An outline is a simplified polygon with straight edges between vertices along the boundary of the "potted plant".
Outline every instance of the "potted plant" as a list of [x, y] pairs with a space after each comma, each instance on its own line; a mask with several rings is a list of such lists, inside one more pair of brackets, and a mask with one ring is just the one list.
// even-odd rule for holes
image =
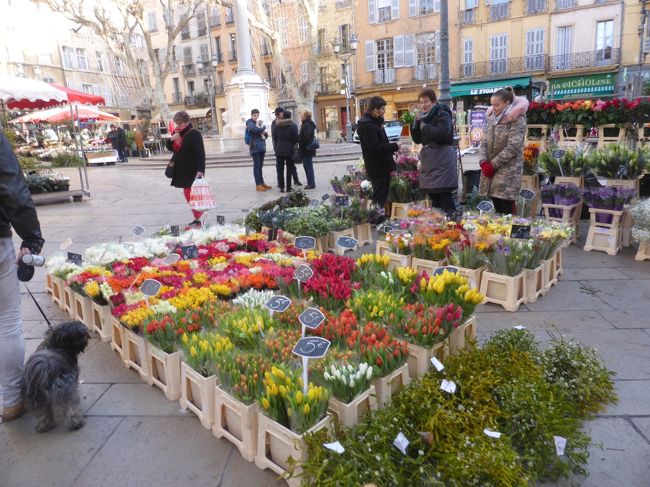
[[181, 376], [180, 353], [177, 349], [178, 328], [175, 316], [169, 314], [161, 317], [155, 317], [146, 321], [143, 328], [145, 337], [149, 345], [146, 349], [146, 361], [149, 372], [147, 383], [160, 388], [169, 400], [178, 400], [181, 395]]
[[323, 371], [324, 384], [331, 390], [332, 395], [329, 400], [329, 409], [345, 427], [353, 427], [362, 420], [366, 412], [378, 408], [375, 396], [375, 389], [371, 382], [373, 375], [373, 367], [364, 362], [352, 364], [332, 364]]

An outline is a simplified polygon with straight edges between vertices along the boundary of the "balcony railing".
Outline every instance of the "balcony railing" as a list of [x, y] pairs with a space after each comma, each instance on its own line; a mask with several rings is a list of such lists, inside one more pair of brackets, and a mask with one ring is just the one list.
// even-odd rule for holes
[[184, 104], [187, 106], [204, 106], [209, 104], [209, 96], [205, 93], [200, 92], [190, 96], [186, 96], [184, 99]]
[[492, 4], [489, 8], [489, 19], [493, 21], [497, 20], [501, 20], [510, 17], [510, 3]]
[[192, 76], [196, 74], [196, 68], [195, 64], [184, 64], [182, 68], [182, 72], [184, 76]]
[[620, 61], [620, 49], [607, 48], [602, 50], [551, 56], [549, 58], [548, 67], [548, 71], [562, 71], [600, 66], [617, 65]]
[[350, 0], [337, 0], [335, 4], [336, 9], [341, 9], [351, 7], [352, 3], [352, 1]]
[[178, 62], [176, 61], [172, 61], [169, 66], [169, 72], [172, 73], [176, 73], [178, 70]]
[[546, 67], [546, 55], [541, 54], [531, 56], [508, 59], [502, 59], [476, 63], [467, 63], [461, 65], [461, 73], [464, 78], [480, 78], [496, 76], [500, 76], [504, 74], [516, 74], [537, 71], [544, 71]]
[[178, 92], [176, 93], [172, 93], [172, 103], [175, 104], [179, 104], [183, 102], [183, 97], [182, 93]]
[[437, 78], [437, 72], [435, 64], [419, 64], [414, 67], [413, 74], [413, 79], [421, 81], [426, 80], [432, 80]]
[[555, 2], [555, 6], [556, 10], [561, 10], [571, 8], [577, 6], [577, 0], [556, 0]]
[[381, 69], [375, 71], [375, 83], [380, 84], [384, 84], [391, 83], [395, 82], [395, 68], [388, 68], [383, 70]]
[[476, 21], [476, 9], [472, 9], [468, 10], [464, 10], [462, 14], [461, 21], [462, 24], [474, 24]]
[[544, 12], [547, 10], [547, 0], [526, 0], [526, 14], [534, 14]]

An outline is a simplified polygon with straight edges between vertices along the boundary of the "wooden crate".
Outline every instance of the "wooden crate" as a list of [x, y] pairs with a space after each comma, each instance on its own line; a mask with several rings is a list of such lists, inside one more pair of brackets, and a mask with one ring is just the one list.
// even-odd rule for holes
[[181, 390], [180, 407], [183, 409], [190, 409], [199, 419], [204, 428], [211, 430], [214, 423], [214, 412], [215, 388], [217, 384], [217, 379], [216, 375], [205, 377], [190, 367], [183, 361], [181, 364]]
[[391, 207], [390, 218], [403, 219], [407, 218], [407, 214], [409, 209], [413, 207], [413, 203], [398, 203], [392, 202]]
[[523, 272], [514, 277], [510, 276], [506, 276], [485, 271], [482, 275], [480, 292], [486, 297], [486, 302], [489, 302], [501, 305], [508, 311], [512, 312], [517, 311], [520, 305], [526, 302], [527, 290], [525, 273]]
[[388, 252], [390, 252], [390, 245], [384, 240], [378, 239], [376, 242], [376, 248], [375, 253], [378, 255], [382, 255]]
[[358, 242], [358, 247], [364, 246], [373, 242], [371, 226], [368, 222], [363, 224], [355, 225], [354, 228], [354, 237]]
[[564, 147], [571, 146], [575, 147], [582, 143], [585, 137], [585, 129], [584, 125], [576, 125], [567, 129], [560, 128], [560, 139], [559, 144]]
[[411, 260], [411, 267], [419, 274], [426, 272], [430, 276], [432, 275], [436, 268], [447, 265], [447, 260], [443, 259], [439, 261], [430, 260], [413, 257]]
[[63, 289], [63, 309], [67, 312], [71, 319], [75, 320], [75, 314], [74, 295], [76, 294], [70, 287], [66, 282]]
[[[332, 422], [332, 416], [328, 414], [324, 418], [302, 435], [297, 434], [281, 425], [260, 411], [258, 415], [258, 428], [257, 449], [255, 457], [255, 465], [262, 470], [268, 468], [284, 478], [290, 487], [298, 487], [302, 484], [301, 473], [301, 463], [307, 460], [307, 448], [303, 436], [325, 429], [330, 429]], [[294, 477], [287, 479], [289, 464], [288, 460], [291, 456], [297, 463], [293, 472]]]
[[573, 184], [580, 188], [584, 187], [584, 176], [556, 176], [554, 179], [554, 184]]
[[181, 395], [181, 391], [180, 352], [167, 353], [150, 343], [146, 346], [147, 360], [147, 365], [150, 373], [147, 380], [148, 384], [160, 388], [168, 399], [174, 401], [180, 399]]
[[64, 280], [55, 276], [51, 276], [52, 286], [52, 300], [57, 304], [60, 309], [64, 310], [64, 299], [63, 301], [65, 283]]
[[469, 342], [476, 340], [476, 331], [477, 319], [475, 315], [472, 315], [461, 325], [450, 334], [449, 339], [449, 353], [452, 355], [457, 355], [466, 347]]
[[401, 267], [410, 267], [411, 265], [412, 255], [404, 255], [392, 252], [388, 251], [390, 252], [386, 252], [386, 255], [388, 255], [390, 260], [388, 266], [388, 270], [392, 270]]
[[149, 381], [150, 374], [147, 357], [147, 353], [148, 343], [145, 338], [127, 327], [123, 327], [123, 357], [124, 363], [127, 368], [131, 368], [137, 372], [145, 382]]
[[539, 297], [543, 295], [545, 282], [544, 275], [544, 264], [539, 264], [541, 265], [534, 269], [525, 269], [527, 296], [526, 302], [535, 303]]
[[541, 261], [544, 268], [543, 276], [544, 282], [544, 289], [542, 295], [546, 294], [551, 287], [557, 283], [558, 279], [556, 268], [556, 259], [554, 255], [549, 259]]
[[257, 401], [249, 405], [243, 403], [230, 395], [219, 386], [215, 387], [215, 419], [212, 429], [213, 434], [218, 438], [224, 437], [233, 443], [239, 450], [243, 458], [253, 463], [257, 449], [258, 429], [258, 418], [259, 414]]
[[[572, 226], [574, 230], [573, 236], [569, 242], [570, 245], [576, 243], [580, 233], [580, 218], [583, 202], [581, 201], [573, 205], [542, 204], [545, 221], [555, 221]], [[556, 212], [560, 212], [560, 216], [551, 216], [551, 210], [555, 210]]]
[[91, 330], [92, 325], [92, 321], [91, 316], [92, 312], [91, 307], [91, 300], [86, 296], [80, 294], [74, 291], [72, 297], [73, 301], [74, 319], [83, 323]]
[[125, 341], [123, 337], [124, 333], [124, 327], [116, 316], [111, 315], [111, 348], [118, 353], [123, 360], [124, 351], [124, 347], [123, 345]]
[[408, 344], [409, 354], [407, 365], [408, 363], [409, 378], [418, 378], [424, 375], [431, 367], [431, 358], [436, 357], [441, 363], [449, 356], [449, 344], [447, 340], [441, 342], [436, 344], [430, 348], [426, 348], [415, 344]]
[[91, 300], [91, 326], [94, 331], [97, 332], [100, 338], [103, 342], [107, 342], [111, 341], [112, 334], [110, 305], [101, 305]]
[[346, 251], [351, 251], [354, 249], [344, 249], [336, 245], [336, 242], [339, 237], [350, 237], [354, 238], [354, 228], [351, 228], [340, 231], [332, 231], [328, 233], [327, 238], [327, 250], [341, 255]]
[[636, 254], [635, 259], [635, 260], [640, 261], [642, 261], [650, 259], [650, 243], [649, 241], [639, 242], [639, 248]]
[[54, 287], [53, 280], [53, 276], [49, 273], [47, 273], [46, 276], [45, 286], [45, 290], [46, 294], [50, 294], [51, 296], [53, 293], [53, 285]]
[[[590, 225], [584, 249], [586, 251], [596, 250], [605, 252], [609, 255], [616, 255], [622, 246], [622, 231], [621, 222], [624, 211], [608, 210], [589, 208], [590, 216]], [[612, 215], [612, 222], [608, 223], [596, 222], [596, 214], [603, 214]]]
[[[525, 144], [530, 144], [532, 143], [538, 145], [540, 152], [545, 151], [547, 147], [548, 143], [549, 131], [551, 127], [549, 125], [537, 124], [528, 124], [527, 128]], [[534, 134], [536, 135], [531, 134], [531, 130], [540, 130], [540, 135]]]
[[328, 409], [333, 415], [343, 426], [350, 427], [355, 426], [362, 421], [367, 411], [377, 409], [376, 391], [372, 384], [367, 390], [361, 393], [349, 403], [345, 403], [333, 397], [329, 398]]
[[562, 247], [560, 247], [556, 252], [553, 257], [555, 260], [556, 273], [558, 277], [562, 274], [563, 274], [563, 254]]
[[606, 124], [598, 126], [598, 143], [597, 147], [601, 148], [608, 144], [612, 143], [616, 143], [624, 141], [628, 130], [624, 127], [613, 124]]
[[410, 380], [408, 362], [391, 373], [384, 377], [375, 378], [373, 382], [376, 392], [378, 405], [383, 406], [389, 404], [393, 395], [397, 393], [403, 387], [409, 384]]
[[469, 281], [470, 286], [473, 288], [480, 289], [482, 273], [485, 271], [485, 266], [482, 266], [477, 269], [472, 269], [456, 266], [454, 266], [462, 276], [465, 276]]

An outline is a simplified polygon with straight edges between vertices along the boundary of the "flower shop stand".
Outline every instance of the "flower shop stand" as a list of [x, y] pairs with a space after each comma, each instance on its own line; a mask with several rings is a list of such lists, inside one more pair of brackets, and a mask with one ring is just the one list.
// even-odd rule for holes
[[444, 259], [437, 261], [430, 260], [413, 257], [411, 260], [411, 268], [415, 270], [419, 274], [426, 271], [428, 275], [432, 275], [435, 269], [439, 267], [447, 265], [447, 261], [448, 260]]
[[[582, 201], [581, 201], [572, 205], [567, 205], [549, 204], [545, 203], [542, 205], [544, 213], [544, 217], [546, 221], [553, 221], [560, 222], [564, 224], [572, 226], [574, 229], [574, 234], [572, 238], [569, 242], [569, 244], [576, 244], [580, 231], [580, 217], [582, 209]], [[551, 216], [551, 210], [556, 210], [552, 213], [560, 213], [562, 216]]]
[[74, 315], [74, 319], [83, 323], [89, 328], [93, 327], [92, 326], [91, 313], [92, 313], [91, 306], [91, 300], [86, 296], [80, 294], [75, 291], [72, 296], [73, 302]]
[[520, 305], [526, 302], [527, 291], [525, 271], [515, 276], [506, 276], [486, 271], [482, 274], [481, 281], [480, 293], [486, 296], [486, 302], [489, 302], [501, 305], [508, 311], [512, 312], [517, 311]]
[[527, 297], [526, 302], [535, 303], [539, 297], [543, 295], [545, 282], [544, 275], [544, 264], [540, 264], [536, 269], [525, 269]]
[[64, 280], [60, 278], [55, 276], [51, 276], [52, 288], [52, 300], [58, 305], [60, 309], [64, 309], [64, 300], [63, 300], [65, 284]]
[[363, 224], [355, 225], [354, 228], [354, 238], [357, 239], [359, 248], [360, 247], [373, 242], [371, 226], [368, 222]]
[[640, 261], [642, 261], [650, 259], [650, 243], [649, 241], [639, 242], [639, 248], [636, 254], [635, 259], [635, 260]]
[[[631, 243], [631, 230], [633, 222], [631, 215], [626, 211], [625, 211], [621, 221], [622, 233], [622, 247], [628, 247]], [[634, 199], [638, 198], [640, 194], [640, 181], [639, 177], [631, 180], [607, 179], [607, 185], [615, 187], [624, 187], [633, 189], [636, 193], [636, 197]]]
[[350, 228], [345, 230], [337, 231], [330, 231], [327, 236], [327, 251], [335, 253], [342, 251], [344, 252], [352, 249], [347, 249], [337, 248], [336, 242], [338, 238], [343, 236], [348, 237], [354, 238], [354, 228]]
[[[595, 208], [589, 208], [590, 216], [590, 225], [589, 230], [584, 248], [585, 252], [594, 250], [606, 252], [609, 255], [616, 255], [622, 246], [622, 231], [621, 222], [624, 211], [610, 210], [606, 210]], [[612, 215], [612, 223], [606, 223], [596, 222], [596, 214], [601, 214]]]
[[448, 340], [445, 340], [436, 344], [430, 348], [426, 348], [415, 344], [408, 344], [409, 355], [407, 363], [410, 378], [418, 378], [422, 376], [428, 371], [431, 366], [431, 358], [435, 357], [442, 362], [449, 356], [449, 344]]
[[63, 291], [63, 309], [67, 312], [71, 319], [75, 320], [75, 313], [74, 296], [74, 292], [66, 282]]
[[392, 202], [391, 204], [390, 219], [396, 218], [401, 219], [407, 218], [407, 214], [409, 209], [413, 207], [413, 203], [400, 203]]
[[560, 145], [565, 146], [576, 146], [580, 144], [584, 139], [584, 135], [585, 129], [584, 125], [575, 125], [574, 127], [570, 127], [565, 129], [563, 128], [560, 129]]
[[181, 390], [180, 407], [183, 409], [190, 409], [199, 419], [204, 428], [211, 430], [214, 420], [215, 409], [214, 405], [215, 397], [215, 390], [217, 379], [216, 375], [205, 377], [184, 362], [181, 362]]
[[105, 342], [111, 341], [112, 333], [111, 320], [112, 316], [108, 305], [101, 305], [91, 300], [91, 323], [90, 327], [97, 333], [102, 341]]
[[181, 395], [180, 351], [169, 354], [149, 343], [146, 350], [149, 375], [146, 382], [150, 385], [154, 385], [162, 390], [167, 399], [174, 401], [180, 399]]
[[110, 328], [111, 326], [111, 348], [118, 353], [123, 361], [124, 347], [123, 348], [124, 341], [124, 335], [123, 326], [117, 317], [111, 315]]
[[381, 240], [377, 240], [376, 245], [375, 253], [378, 255], [382, 255], [390, 251], [390, 245], [385, 241]]
[[449, 347], [449, 355], [458, 355], [460, 351], [467, 347], [468, 343], [476, 340], [476, 331], [477, 319], [475, 315], [472, 315], [461, 325], [450, 334], [448, 339]]
[[375, 378], [372, 382], [375, 388], [377, 397], [377, 402], [380, 407], [389, 404], [393, 395], [397, 393], [403, 387], [410, 383], [409, 369], [408, 362], [384, 377]]
[[343, 426], [350, 427], [355, 426], [362, 421], [367, 411], [377, 409], [377, 401], [375, 388], [372, 384], [367, 390], [361, 393], [349, 403], [345, 403], [333, 397], [330, 397], [328, 405], [329, 410], [338, 420]]
[[480, 289], [481, 277], [486, 268], [482, 266], [476, 269], [464, 268], [465, 267], [454, 266], [458, 271], [458, 273], [466, 277], [470, 281], [470, 285], [475, 288]]
[[147, 353], [148, 343], [143, 336], [138, 334], [128, 327], [123, 327], [123, 357], [124, 363], [127, 368], [131, 368], [138, 372], [142, 379], [146, 382], [148, 382], [150, 374], [147, 357]]
[[248, 405], [236, 399], [226, 392], [220, 386], [216, 386], [215, 391], [215, 419], [212, 429], [213, 434], [218, 438], [224, 437], [230, 441], [239, 449], [240, 453], [244, 459], [250, 462], [254, 461], [257, 449], [258, 429], [257, 430], [259, 413], [257, 402]]
[[627, 132], [627, 128], [620, 126], [616, 124], [605, 124], [598, 126], [598, 143], [597, 148], [602, 148], [606, 145], [612, 143], [617, 143], [622, 142], [625, 140]]
[[288, 474], [289, 462], [289, 457], [293, 458], [297, 463], [293, 471], [294, 476], [286, 480], [289, 487], [299, 487], [302, 482], [301, 474], [302, 470], [300, 464], [307, 459], [307, 447], [304, 440], [304, 436], [326, 428], [331, 428], [332, 416], [328, 414], [304, 434], [300, 435], [281, 425], [260, 411], [258, 415], [258, 427], [257, 450], [255, 457], [255, 465], [262, 470], [268, 468], [283, 477]]
[[538, 124], [528, 124], [527, 127], [526, 140], [525, 144], [532, 143], [538, 144], [540, 152], [545, 151], [547, 147], [548, 133], [550, 128], [548, 125]]
[[392, 270], [401, 267], [410, 267], [411, 265], [412, 255], [404, 255], [389, 251], [385, 254], [389, 256], [388, 270]]

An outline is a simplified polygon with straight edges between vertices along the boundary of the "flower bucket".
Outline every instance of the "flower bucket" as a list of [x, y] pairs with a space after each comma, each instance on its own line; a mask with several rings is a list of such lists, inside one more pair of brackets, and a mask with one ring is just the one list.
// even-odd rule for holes
[[47, 275], [46, 273], [46, 278], [45, 289], [46, 293], [52, 295], [53, 293], [53, 277], [49, 272]]
[[563, 260], [562, 247], [561, 247], [557, 249], [557, 250], [553, 257], [552, 257], [555, 261], [556, 272], [558, 276], [562, 274], [563, 274]]
[[468, 343], [476, 339], [476, 331], [477, 319], [475, 315], [472, 315], [461, 325], [453, 331], [448, 338], [449, 344], [449, 351], [450, 355], [457, 355], [466, 347]]
[[388, 270], [392, 270], [399, 267], [410, 267], [411, 263], [412, 255], [404, 255], [392, 252], [388, 251], [390, 252], [386, 252], [386, 255], [388, 255], [390, 260], [388, 266]]
[[355, 225], [354, 228], [354, 237], [358, 242], [358, 247], [364, 246], [364, 245], [372, 243], [372, 233], [371, 226], [368, 222], [363, 224]]
[[162, 390], [167, 399], [174, 401], [180, 399], [181, 395], [181, 391], [180, 352], [167, 353], [150, 343], [146, 346], [147, 363], [149, 374], [147, 381], [148, 385], [154, 385]]
[[[608, 210], [601, 210], [593, 208], [589, 208], [591, 219], [588, 233], [584, 248], [585, 252], [594, 250], [606, 252], [609, 255], [616, 255], [622, 246], [622, 232], [621, 221], [624, 211]], [[611, 223], [603, 223], [598, 221], [598, 213], [604, 213], [612, 217]]]
[[545, 281], [544, 276], [544, 264], [539, 264], [541, 265], [534, 269], [525, 269], [527, 293], [527, 302], [534, 303], [543, 294]]
[[397, 219], [403, 219], [407, 218], [407, 214], [409, 209], [413, 207], [413, 203], [400, 203], [392, 202], [391, 207], [390, 218], [392, 219], [396, 218]]
[[501, 305], [508, 311], [512, 312], [517, 311], [520, 305], [526, 302], [527, 290], [525, 272], [522, 272], [516, 276], [506, 276], [486, 271], [482, 274], [480, 293], [486, 296], [486, 302], [489, 302]]
[[475, 288], [480, 289], [482, 273], [485, 271], [485, 266], [482, 266], [476, 269], [472, 269], [456, 266], [454, 266], [458, 271], [459, 274], [466, 277], [469, 281], [471, 287]]
[[407, 363], [410, 378], [418, 378], [424, 375], [431, 367], [431, 358], [436, 357], [441, 363], [449, 356], [449, 344], [447, 339], [428, 348], [413, 344], [408, 344], [409, 355]]
[[426, 271], [428, 275], [432, 275], [436, 268], [448, 265], [447, 264], [447, 260], [443, 259], [438, 261], [424, 259], [412, 257], [411, 262], [411, 268], [415, 270], [419, 274]]
[[60, 309], [64, 309], [64, 303], [63, 299], [65, 284], [64, 280], [55, 276], [51, 276], [52, 286], [52, 300], [58, 305]]
[[218, 438], [224, 437], [233, 443], [239, 450], [243, 458], [253, 463], [257, 449], [259, 408], [257, 402], [247, 405], [233, 397], [225, 391], [220, 386], [216, 386], [215, 391], [215, 420], [212, 429], [213, 434]]
[[215, 389], [217, 381], [216, 375], [205, 377], [184, 362], [181, 362], [181, 390], [180, 407], [183, 409], [190, 409], [199, 419], [204, 428], [211, 430], [214, 423], [214, 409]]
[[544, 269], [543, 274], [544, 283], [543, 288], [544, 286], [543, 294], [545, 294], [551, 287], [557, 283], [558, 277], [556, 269], [556, 260], [554, 256], [549, 259], [543, 260], [541, 262]]
[[375, 387], [371, 385], [367, 390], [361, 393], [349, 403], [345, 403], [333, 397], [329, 398], [328, 408], [343, 426], [350, 427], [355, 426], [362, 421], [367, 411], [377, 409], [377, 403]]
[[139, 335], [128, 327], [124, 327], [123, 332], [123, 355], [124, 363], [127, 368], [131, 368], [138, 372], [142, 379], [147, 383], [150, 375], [147, 357], [147, 353], [148, 343], [143, 336]]
[[[306, 434], [310, 434], [326, 428], [331, 428], [332, 416], [328, 414], [304, 434], [300, 435], [281, 425], [260, 411], [258, 411], [258, 427], [257, 450], [255, 456], [255, 465], [262, 470], [268, 468], [284, 478], [290, 487], [298, 487], [302, 484], [301, 474], [302, 470], [300, 464], [307, 459], [307, 448], [304, 438]], [[297, 462], [292, 477], [287, 479], [289, 464], [289, 456]]]
[[373, 379], [373, 384], [376, 391], [378, 406], [383, 406], [389, 404], [393, 395], [397, 393], [403, 387], [410, 383], [409, 369], [408, 362], [386, 376]]
[[101, 305], [91, 300], [91, 328], [96, 332], [97, 332], [102, 342], [107, 342], [111, 341], [112, 334], [110, 305]]
[[119, 319], [111, 314], [111, 320], [110, 324], [111, 328], [111, 348], [121, 356], [122, 358], [124, 353], [123, 349], [124, 337], [123, 339], [124, 331], [124, 327], [119, 320]]

